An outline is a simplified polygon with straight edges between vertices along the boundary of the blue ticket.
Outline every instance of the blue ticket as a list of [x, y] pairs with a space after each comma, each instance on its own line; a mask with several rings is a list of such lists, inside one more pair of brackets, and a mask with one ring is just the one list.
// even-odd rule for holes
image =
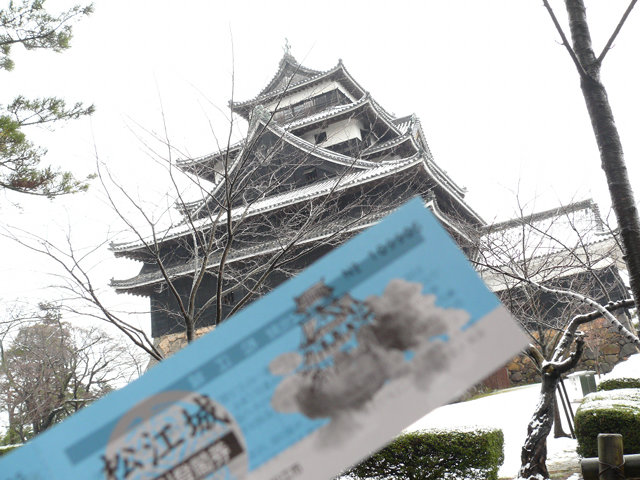
[[489, 292], [459, 249], [420, 199], [415, 199], [379, 223], [330, 253], [293, 278], [121, 390], [112, 393], [26, 444], [0, 461], [0, 480], [65, 480], [74, 479], [139, 480], [262, 479], [267, 480], [328, 479], [387, 443], [400, 431], [432, 409], [452, 399], [503, 364], [526, 345], [525, 336], [493, 294]]

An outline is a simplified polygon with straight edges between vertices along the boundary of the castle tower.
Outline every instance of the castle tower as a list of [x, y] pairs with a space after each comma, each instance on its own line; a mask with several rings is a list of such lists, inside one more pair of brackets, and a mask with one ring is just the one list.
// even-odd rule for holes
[[[231, 110], [250, 124], [246, 138], [219, 151], [199, 158], [179, 160], [178, 168], [211, 186], [197, 201], [176, 205], [184, 219], [166, 231], [157, 233], [154, 240], [138, 240], [111, 245], [114, 255], [144, 262], [140, 273], [133, 278], [111, 281], [117, 292], [150, 297], [153, 338], [158, 338], [185, 331], [183, 309], [190, 304], [197, 313], [196, 328], [216, 325], [237, 307], [276, 286], [354, 234], [375, 223], [410, 198], [419, 195], [464, 249], [472, 249], [465, 229], [484, 225], [483, 221], [464, 201], [464, 191], [435, 163], [416, 115], [397, 117], [384, 110], [351, 75], [341, 61], [327, 71], [313, 70], [299, 64], [287, 49], [272, 80], [251, 100], [230, 103]], [[217, 294], [222, 290], [220, 320], [216, 314]], [[193, 292], [194, 278], [200, 281], [197, 292]], [[222, 286], [218, 290], [218, 278], [222, 272]]]

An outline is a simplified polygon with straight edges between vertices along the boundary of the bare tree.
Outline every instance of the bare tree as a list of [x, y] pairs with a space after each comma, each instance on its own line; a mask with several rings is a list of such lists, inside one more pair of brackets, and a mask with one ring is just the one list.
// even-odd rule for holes
[[[539, 370], [542, 381], [540, 399], [528, 427], [527, 438], [522, 449], [522, 463], [518, 478], [527, 479], [549, 478], [546, 462], [546, 440], [554, 424], [558, 427], [559, 415], [555, 392], [562, 377], [578, 364], [584, 349], [584, 335], [577, 330], [579, 326], [603, 317], [607, 324], [613, 324], [628, 341], [640, 347], [640, 341], [611, 312], [632, 307], [634, 301], [626, 299], [627, 291], [617, 270], [621, 263], [621, 250], [617, 240], [617, 233], [608, 228], [601, 218], [597, 206], [590, 201], [578, 202], [552, 210], [532, 214], [518, 201], [519, 215], [515, 219], [488, 227], [488, 233], [482, 237], [480, 251], [476, 261], [484, 278], [512, 311], [532, 340], [526, 352]], [[557, 427], [557, 434], [563, 433]], [[575, 349], [571, 352], [574, 341]]]
[[[114, 209], [137, 239], [129, 244], [112, 245], [115, 253], [144, 261], [154, 288], [167, 289], [166, 302], [153, 305], [157, 312], [164, 312], [185, 328], [187, 341], [193, 341], [198, 327], [206, 322], [217, 324], [243, 307], [252, 300], [298, 272], [316, 258], [358, 231], [376, 222], [416, 193], [428, 199], [434, 186], [415, 174], [420, 161], [419, 156], [385, 166], [394, 179], [385, 176], [353, 187], [370, 171], [363, 171], [359, 164], [367, 163], [358, 151], [353, 157], [336, 153], [343, 166], [330, 176], [316, 177], [318, 147], [312, 146], [302, 154], [295, 144], [300, 140], [275, 123], [272, 114], [257, 110], [254, 114], [247, 138], [238, 144], [226, 146], [216, 157], [180, 162], [188, 176], [174, 168], [173, 148], [165, 138], [169, 154], [159, 159], [166, 162], [175, 195], [173, 206], [185, 216], [167, 228], [158, 228], [159, 220], [146, 213], [129, 194], [115, 183], [106, 184], [113, 179], [102, 173], [101, 178]], [[123, 197], [138, 212], [140, 221], [133, 220], [122, 214]], [[179, 185], [189, 181], [199, 198], [187, 201]], [[300, 193], [300, 177], [310, 171], [309, 185]], [[115, 287], [125, 291], [132, 287], [116, 282]]]
[[[161, 318], [190, 343], [204, 327], [217, 325], [256, 298], [306, 267], [309, 263], [359, 231], [372, 224], [416, 194], [423, 196], [462, 244], [470, 248], [470, 238], [457, 222], [479, 224], [483, 222], [463, 201], [464, 192], [434, 163], [419, 122], [414, 116], [395, 118], [382, 109], [348, 74], [341, 63], [324, 74], [303, 68], [286, 52], [277, 77], [269, 85], [275, 89], [263, 103], [255, 103], [246, 111], [232, 102], [224, 140], [212, 133], [217, 153], [193, 159], [173, 143], [166, 127], [160, 135], [147, 131], [140, 137], [149, 154], [166, 171], [168, 196], [157, 202], [154, 212], [99, 162], [99, 177], [108, 202], [133, 240], [111, 244], [114, 254], [143, 262], [141, 272], [135, 278], [111, 282], [117, 291], [151, 297], [151, 318]], [[109, 310], [98, 294], [86, 265], [88, 254], [75, 251], [71, 242], [62, 248], [22, 232], [14, 238], [31, 248], [53, 258], [65, 270], [66, 291], [98, 308], [94, 314], [114, 324], [158, 361], [165, 353], [124, 316]], [[319, 90], [313, 86], [301, 91], [299, 86], [322, 77], [329, 82], [350, 81], [350, 98], [342, 89]], [[244, 139], [233, 142], [241, 115], [249, 122]]]
[[614, 232], [602, 219], [598, 207], [590, 199], [542, 212], [530, 213], [529, 207], [517, 199], [517, 214], [514, 219], [489, 226], [480, 240], [479, 254], [476, 263], [483, 278], [518, 320], [544, 358], [548, 358], [570, 318], [584, 308], [576, 299], [562, 295], [558, 296], [543, 292], [538, 288], [537, 284], [578, 292], [596, 299], [601, 303], [627, 298], [627, 292], [619, 270], [625, 268], [618, 242], [618, 232]]
[[50, 304], [40, 304], [40, 310], [27, 319], [24, 315], [9, 319], [4, 326], [18, 326], [15, 335], [6, 346], [0, 343], [0, 396], [4, 413], [8, 416], [9, 428], [5, 439], [11, 443], [23, 442], [45, 430], [130, 379], [132, 375], [139, 374], [139, 369], [132, 368], [141, 363], [134, 353], [97, 328], [80, 328], [63, 321], [58, 307]]
[[622, 146], [605, 87], [600, 78], [602, 64], [630, 13], [638, 0], [632, 0], [600, 53], [597, 57], [593, 49], [584, 0], [565, 0], [572, 42], [570, 44], [548, 0], [542, 0], [579, 74], [581, 87], [600, 153], [602, 167], [606, 176], [613, 207], [617, 219], [629, 274], [632, 295], [636, 302], [640, 299], [640, 220], [628, 176]]
[[[577, 315], [571, 320], [565, 329], [560, 340], [554, 350], [550, 360], [545, 360], [537, 349], [530, 347], [527, 351], [536, 361], [541, 369], [542, 377], [540, 399], [529, 423], [525, 443], [522, 448], [519, 479], [536, 480], [541, 478], [548, 479], [549, 475], [546, 465], [547, 446], [546, 441], [554, 421], [555, 392], [561, 376], [576, 366], [583, 352], [584, 346], [584, 334], [577, 330], [579, 326], [599, 318], [605, 318], [609, 324], [614, 325], [627, 340], [640, 348], [640, 340], [623, 326], [612, 313], [622, 308], [631, 308], [634, 304], [633, 300], [623, 300], [602, 305], [591, 299], [571, 291], [549, 288], [539, 285], [540, 290], [557, 295], [566, 295], [577, 299], [596, 310], [589, 313]], [[571, 352], [572, 345], [575, 341], [575, 350]]]

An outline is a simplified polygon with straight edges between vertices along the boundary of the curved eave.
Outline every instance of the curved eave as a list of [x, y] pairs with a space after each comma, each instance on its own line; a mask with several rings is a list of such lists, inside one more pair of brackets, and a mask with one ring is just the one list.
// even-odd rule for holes
[[311, 143], [277, 125], [273, 125], [269, 127], [272, 131], [280, 136], [282, 140], [308, 154], [325, 161], [351, 167], [364, 169], [369, 168], [375, 168], [380, 166], [380, 162], [375, 162], [358, 159], [347, 155], [341, 154], [320, 146]]
[[431, 159], [426, 159], [423, 162], [423, 166], [425, 170], [441, 189], [448, 193], [458, 206], [460, 206], [464, 213], [474, 220], [477, 225], [487, 225], [483, 218], [470, 207], [451, 185], [443, 180], [442, 176], [434, 171], [434, 167], [439, 170], [439, 168]]
[[[346, 222], [347, 226], [339, 224], [332, 224], [330, 228], [326, 228], [313, 232], [308, 236], [302, 239], [297, 245], [301, 246], [311, 243], [321, 241], [338, 233], [354, 233], [374, 225], [395, 209], [388, 209], [369, 216], [356, 223]], [[153, 289], [164, 282], [164, 278], [157, 272], [122, 280], [111, 280], [111, 286], [119, 293], [126, 293], [140, 295], [149, 295]], [[270, 243], [251, 248], [244, 249], [234, 253], [229, 259], [229, 263], [237, 262], [258, 256], [272, 254], [282, 249], [281, 242], [270, 242]], [[425, 202], [425, 208], [429, 208], [436, 217], [445, 227], [469, 241], [468, 236], [455, 225], [439, 208], [435, 198]], [[186, 276], [193, 274], [195, 270], [193, 266], [180, 265], [168, 269], [168, 274], [174, 278]], [[211, 260], [207, 266], [207, 271], [219, 266], [220, 259], [216, 258]]]
[[118, 258], [122, 257], [138, 261], [143, 261], [149, 258], [149, 256], [146, 252], [146, 248], [144, 244], [135, 245], [134, 247], [128, 248], [122, 244], [117, 244], [111, 243], [109, 249], [117, 259]]
[[454, 232], [462, 238], [463, 238], [468, 242], [472, 242], [472, 238], [470, 237], [469, 233], [462, 230], [439, 208], [437, 200], [435, 198], [428, 200], [425, 204], [445, 227]]
[[314, 70], [304, 66], [297, 62], [293, 56], [288, 52], [286, 52], [280, 61], [278, 69], [267, 85], [267, 86], [262, 89], [257, 96], [258, 97], [268, 94], [287, 76], [287, 67], [295, 73], [305, 74], [311, 76], [316, 76], [323, 73], [322, 71]]
[[[270, 117], [266, 120], [262, 120], [257, 112], [252, 118], [253, 127], [250, 132], [250, 137], [256, 134], [261, 125], [281, 140], [296, 148], [300, 149], [304, 154], [312, 156], [320, 160], [359, 169], [369, 169], [379, 167], [381, 163], [367, 161], [334, 152], [326, 148], [311, 143], [289, 132], [282, 127], [270, 121]], [[215, 196], [224, 185], [224, 181], [218, 183], [211, 194], [211, 196]], [[238, 163], [234, 162], [230, 167], [229, 173], [233, 173]], [[246, 147], [252, 143], [249, 136], [245, 143]], [[397, 160], [396, 163], [403, 160]]]
[[[368, 183], [405, 170], [417, 165], [422, 162], [422, 158], [417, 155], [407, 159], [381, 164], [376, 164], [376, 168], [349, 173], [338, 177], [333, 177], [290, 192], [285, 193], [256, 202], [249, 206], [237, 207], [232, 210], [232, 219], [245, 218], [275, 210], [304, 201], [321, 197], [325, 195]], [[191, 232], [193, 229], [204, 230], [211, 227], [211, 219], [207, 217], [196, 221], [192, 225], [175, 227], [162, 235], [162, 242], [173, 240]], [[116, 256], [127, 256], [131, 258], [146, 247], [142, 242], [138, 241], [134, 243], [112, 244], [111, 249]]]
[[319, 124], [323, 124], [332, 121], [338, 121], [344, 118], [349, 118], [361, 114], [368, 114], [377, 119], [381, 120], [388, 130], [398, 136], [402, 134], [389, 115], [367, 94], [359, 100], [351, 104], [345, 105], [344, 108], [338, 107], [330, 109], [308, 117], [285, 124], [287, 130], [299, 134], [315, 128]]
[[[310, 78], [264, 94], [260, 94], [252, 99], [240, 102], [230, 102], [230, 108], [235, 112], [248, 119], [250, 112], [256, 105], [267, 103], [275, 99], [279, 96], [288, 95], [310, 87], [319, 82], [326, 80], [332, 79], [340, 83], [348, 91], [357, 98], [362, 97], [366, 92], [351, 76], [343, 65], [340, 60], [337, 65], [331, 69]], [[342, 83], [343, 79], [347, 81]]]
[[241, 151], [244, 145], [245, 139], [243, 139], [219, 151], [208, 154], [192, 159], [180, 159], [176, 161], [176, 166], [182, 170], [189, 173], [198, 174], [197, 170], [200, 168], [212, 168], [216, 161], [216, 160], [223, 159], [226, 155], [233, 156]]
[[419, 146], [409, 131], [400, 136], [377, 145], [374, 145], [366, 149], [361, 152], [361, 157], [367, 158], [365, 157], [378, 156], [387, 151], [393, 151], [398, 147], [408, 142], [416, 153], [419, 151]]

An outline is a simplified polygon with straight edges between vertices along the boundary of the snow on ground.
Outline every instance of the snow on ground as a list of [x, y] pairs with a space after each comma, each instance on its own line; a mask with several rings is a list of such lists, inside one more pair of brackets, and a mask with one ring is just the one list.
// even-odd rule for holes
[[[499, 472], [500, 477], [514, 478], [517, 474], [520, 464], [520, 450], [526, 437], [526, 429], [539, 398], [540, 384], [514, 388], [474, 400], [440, 407], [410, 426], [405, 430], [412, 431], [434, 428], [458, 428], [474, 426], [491, 427], [502, 429], [505, 441], [505, 460]], [[548, 459], [547, 464], [550, 469], [555, 465], [577, 464], [576, 440], [566, 438], [554, 439], [552, 433], [548, 439]], [[614, 370], [601, 378], [640, 377], [640, 353], [615, 366]], [[579, 404], [573, 404], [574, 412]], [[568, 432], [566, 425], [564, 429]]]
[[[457, 428], [473, 426], [478, 426], [499, 428], [503, 431], [505, 444], [505, 459], [498, 476], [513, 478], [517, 475], [520, 464], [520, 450], [526, 437], [526, 431], [528, 423], [538, 401], [540, 384], [506, 390], [500, 393], [469, 401], [440, 407], [406, 429], [412, 431], [433, 428]], [[549, 444], [549, 460], [553, 459], [555, 455], [560, 454], [566, 456], [565, 450], [575, 451], [575, 440], [565, 439], [556, 440], [552, 438]]]
[[601, 376], [600, 380], [610, 379], [617, 378], [640, 378], [640, 354], [636, 354], [628, 358], [629, 359], [625, 361], [617, 364], [612, 371], [605, 375]]

